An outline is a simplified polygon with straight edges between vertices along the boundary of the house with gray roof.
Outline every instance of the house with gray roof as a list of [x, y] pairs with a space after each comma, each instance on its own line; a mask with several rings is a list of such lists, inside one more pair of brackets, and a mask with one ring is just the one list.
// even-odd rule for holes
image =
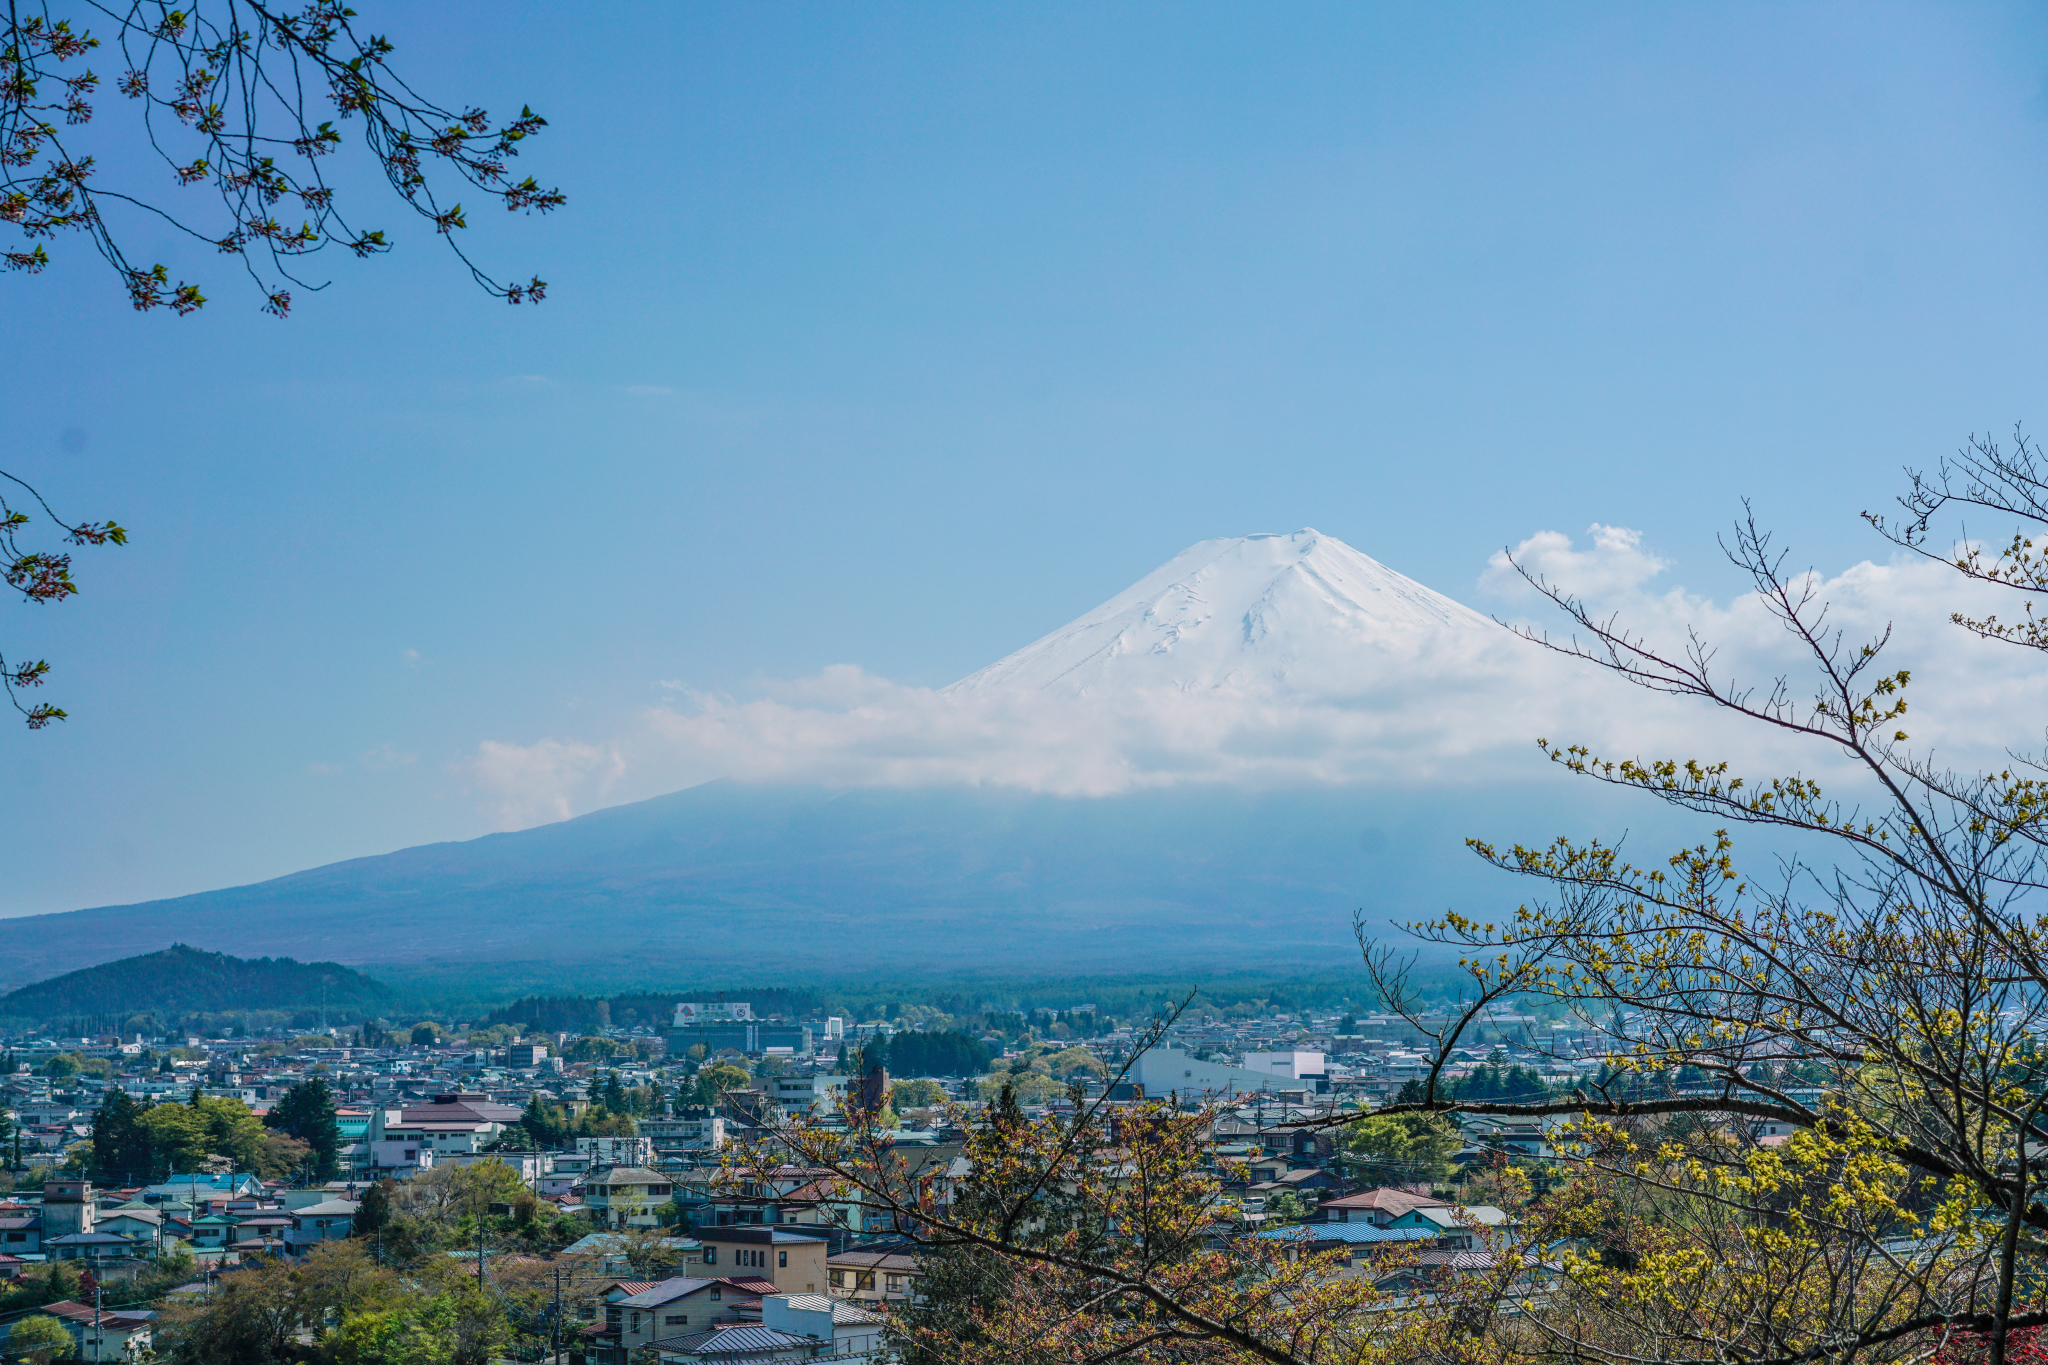
[[816, 1339], [762, 1326], [734, 1325], [654, 1340], [648, 1349], [661, 1365], [705, 1365], [710, 1362], [728, 1363], [816, 1359]]
[[762, 1326], [822, 1342], [821, 1355], [832, 1358], [877, 1356], [886, 1348], [882, 1333], [887, 1319], [877, 1313], [826, 1294], [765, 1295], [760, 1302]]
[[742, 1310], [756, 1310], [763, 1297], [776, 1291], [772, 1281], [747, 1277], [704, 1278], [684, 1276], [667, 1279], [604, 1304], [604, 1322], [593, 1337], [598, 1365], [619, 1365], [641, 1359], [641, 1351], [656, 1340], [739, 1322]]
[[329, 1199], [290, 1211], [288, 1225], [283, 1232], [286, 1247], [294, 1253], [323, 1242], [341, 1240], [352, 1235], [359, 1202], [342, 1199]]

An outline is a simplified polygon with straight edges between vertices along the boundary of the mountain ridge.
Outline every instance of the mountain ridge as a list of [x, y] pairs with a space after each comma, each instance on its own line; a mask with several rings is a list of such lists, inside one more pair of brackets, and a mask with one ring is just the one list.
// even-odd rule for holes
[[1376, 920], [1475, 892], [1483, 872], [1456, 841], [1431, 837], [1471, 802], [1448, 794], [1165, 790], [1086, 799], [973, 789], [839, 789], [714, 782], [546, 826], [339, 862], [255, 884], [151, 902], [10, 919], [0, 988], [181, 942], [214, 950], [332, 960], [359, 967], [553, 960], [569, 970], [643, 960], [796, 979], [805, 972], [971, 968], [994, 960], [1025, 970], [1095, 970], [1142, 960], [1164, 966], [1324, 964], [1353, 953], [1349, 918], [1361, 906]]
[[[1510, 790], [1496, 781], [1456, 791], [1300, 764], [1304, 745], [1323, 757], [1334, 734], [1371, 757], [1426, 726], [1463, 722], [1440, 682], [1499, 668], [1506, 634], [1488, 619], [1310, 528], [1292, 533], [1200, 541], [1071, 623], [943, 690], [952, 705], [1026, 697], [1023, 758], [1065, 764], [1110, 732], [1078, 726], [1057, 754], [1048, 748], [1062, 715], [1093, 708], [1129, 746], [1163, 756], [1169, 776], [1076, 796], [970, 779], [892, 787], [719, 780], [523, 831], [421, 845], [181, 898], [11, 919], [0, 987], [181, 941], [246, 956], [258, 953], [421, 971], [432, 965], [552, 962], [590, 973], [640, 961], [755, 972], [769, 959], [785, 979], [823, 971], [969, 970], [993, 961], [1031, 971], [1092, 972], [1142, 961], [1165, 966], [1324, 965], [1351, 952], [1354, 910], [1377, 922], [1434, 913], [1450, 898], [1482, 896], [1483, 869], [1462, 847], [1481, 814], [1504, 814]], [[1252, 744], [1294, 746], [1259, 776], [1185, 781], [1191, 752], [1238, 758]], [[1295, 722], [1273, 699], [1303, 698], [1322, 708], [1322, 731]], [[1418, 769], [1398, 753], [1374, 771], [1409, 775]]]

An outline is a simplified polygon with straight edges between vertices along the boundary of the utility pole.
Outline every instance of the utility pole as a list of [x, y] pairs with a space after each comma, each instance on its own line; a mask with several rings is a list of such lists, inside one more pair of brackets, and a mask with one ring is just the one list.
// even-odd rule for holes
[[558, 1266], [554, 1271], [554, 1310], [551, 1321], [551, 1365], [560, 1365], [562, 1338], [562, 1316], [563, 1312], [562, 1291], [562, 1271]]
[[96, 1276], [95, 1278], [93, 1297], [94, 1321], [93, 1361], [95, 1365], [101, 1360], [101, 1346], [103, 1337], [102, 1292]]

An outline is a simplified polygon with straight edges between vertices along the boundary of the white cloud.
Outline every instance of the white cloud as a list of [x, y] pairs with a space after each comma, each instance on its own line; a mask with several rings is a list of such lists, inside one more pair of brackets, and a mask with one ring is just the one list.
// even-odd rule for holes
[[494, 803], [500, 828], [513, 829], [570, 817], [578, 800], [595, 798], [599, 804], [626, 767], [617, 748], [548, 739], [529, 746], [485, 740], [467, 767], [473, 779]]
[[[1196, 782], [1272, 788], [1322, 784], [1467, 785], [1540, 771], [1534, 739], [1584, 743], [1609, 756], [1725, 757], [1746, 773], [1843, 774], [1838, 753], [1725, 719], [1698, 705], [1633, 689], [1589, 666], [1565, 660], [1504, 630], [1454, 632], [1419, 649], [1360, 647], [1343, 669], [1322, 658], [1279, 684], [1115, 691], [1075, 697], [1044, 692], [945, 692], [895, 683], [852, 665], [834, 665], [809, 678], [764, 682], [746, 697], [687, 692], [643, 712], [627, 731], [600, 745], [553, 739], [530, 746], [485, 742], [470, 767], [508, 826], [555, 818], [610, 800], [649, 795], [717, 777], [854, 786], [985, 785], [1080, 796]], [[1885, 667], [1913, 669], [1907, 730], [1944, 762], [1996, 762], [2005, 744], [2029, 742], [2048, 713], [2048, 670], [2039, 654], [1976, 640], [1948, 622], [1952, 610], [1984, 611], [1983, 602], [1944, 567], [1916, 560], [1886, 565], [1863, 563], [1814, 585], [1851, 648], [1895, 623]], [[1577, 550], [1563, 537], [1530, 536], [1517, 550], [1578, 591], [1595, 592], [1632, 627], [1668, 649], [1682, 649], [1689, 629], [1716, 646], [1713, 668], [1726, 680], [1764, 687], [1786, 675], [1799, 702], [1811, 699], [1797, 644], [1752, 595], [1719, 605], [1676, 589], [1653, 595], [1643, 586], [1667, 566], [1631, 531], [1596, 525], [1591, 549]], [[1530, 621], [1558, 632], [1560, 622], [1531, 605]]]
[[1589, 549], [1577, 550], [1568, 536], [1554, 531], [1539, 531], [1509, 551], [1495, 552], [1480, 583], [1490, 591], [1512, 595], [1533, 594], [1516, 565], [1566, 592], [1584, 597], [1601, 598], [1635, 590], [1671, 565], [1669, 561], [1644, 551], [1640, 531], [1595, 523], [1588, 529], [1593, 543]]
[[419, 756], [416, 752], [400, 751], [388, 741], [358, 756], [361, 765], [373, 771], [385, 771], [417, 763]]

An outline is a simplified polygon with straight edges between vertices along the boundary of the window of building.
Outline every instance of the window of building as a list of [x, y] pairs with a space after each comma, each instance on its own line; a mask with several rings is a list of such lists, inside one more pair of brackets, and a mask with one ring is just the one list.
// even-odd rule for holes
[[778, 1253], [778, 1266], [786, 1268], [788, 1264], [788, 1251], [782, 1251]]
[[829, 1272], [830, 1283], [836, 1287], [845, 1287], [847, 1283], [847, 1271], [835, 1269]]
[[718, 1259], [716, 1246], [707, 1246], [704, 1251], [704, 1260], [706, 1265], [716, 1265]]
[[855, 1289], [872, 1291], [875, 1287], [875, 1273], [871, 1270], [857, 1272]]
[[902, 1292], [904, 1281], [904, 1276], [900, 1274], [889, 1274], [886, 1278], [886, 1287], [889, 1292]]
[[687, 1325], [688, 1321], [687, 1315], [667, 1315], [664, 1320], [664, 1324], [668, 1326], [678, 1326]]
[[713, 1286], [710, 1291], [708, 1297], [712, 1300], [717, 1301], [722, 1299], [722, 1288], [718, 1286]]

